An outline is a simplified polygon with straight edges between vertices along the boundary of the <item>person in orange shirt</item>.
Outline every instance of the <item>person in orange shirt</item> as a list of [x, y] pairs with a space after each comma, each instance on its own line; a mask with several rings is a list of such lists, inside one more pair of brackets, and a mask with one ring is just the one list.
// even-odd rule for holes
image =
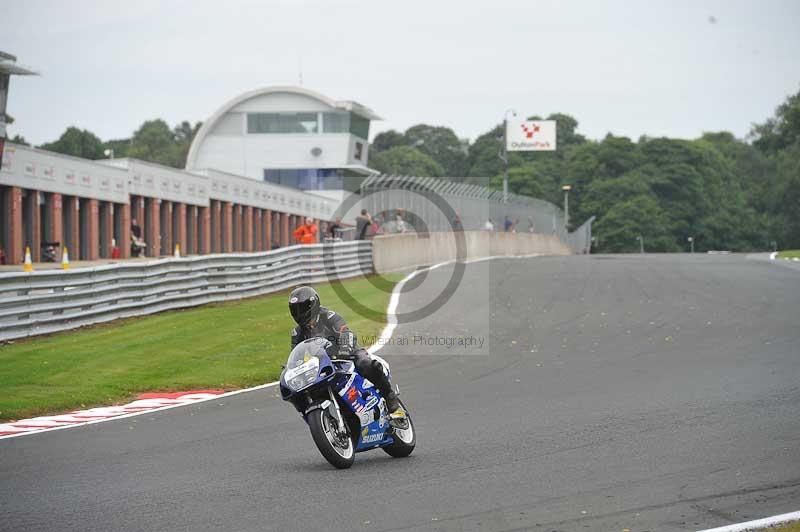
[[301, 244], [314, 244], [318, 242], [317, 237], [318, 228], [313, 222], [313, 218], [307, 217], [305, 220], [305, 224], [298, 227], [293, 233], [293, 237]]

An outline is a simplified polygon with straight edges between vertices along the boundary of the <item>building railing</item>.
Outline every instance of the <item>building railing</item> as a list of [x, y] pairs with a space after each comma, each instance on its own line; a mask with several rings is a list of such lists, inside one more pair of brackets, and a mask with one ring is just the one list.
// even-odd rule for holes
[[301, 284], [327, 281], [372, 273], [372, 244], [369, 240], [288, 247], [262, 253], [236, 253], [118, 264], [71, 270], [51, 270], [28, 273], [0, 273], [0, 341], [56, 332], [128, 317], [140, 316], [173, 309], [192, 307], [208, 303], [239, 299], [283, 290]]

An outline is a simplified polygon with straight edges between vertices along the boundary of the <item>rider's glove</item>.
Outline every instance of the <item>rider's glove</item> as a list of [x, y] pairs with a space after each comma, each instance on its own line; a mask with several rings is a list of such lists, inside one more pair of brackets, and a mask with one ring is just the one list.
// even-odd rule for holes
[[340, 335], [338, 340], [339, 348], [339, 358], [343, 358], [347, 359], [352, 358], [352, 353], [355, 347], [355, 335], [350, 331], [343, 331]]
[[338, 358], [341, 359], [350, 359], [352, 356], [352, 348], [349, 346], [345, 345], [341, 345], [340, 347], [339, 345]]

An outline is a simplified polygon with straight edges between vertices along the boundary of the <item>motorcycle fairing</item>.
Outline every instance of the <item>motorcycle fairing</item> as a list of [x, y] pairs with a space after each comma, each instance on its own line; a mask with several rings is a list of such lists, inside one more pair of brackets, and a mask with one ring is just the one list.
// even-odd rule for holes
[[343, 403], [356, 415], [360, 422], [361, 430], [359, 434], [355, 451], [359, 452], [390, 444], [394, 440], [388, 432], [389, 427], [388, 416], [384, 399], [372, 383], [357, 373], [337, 373], [331, 383], [334, 390], [341, 398]]

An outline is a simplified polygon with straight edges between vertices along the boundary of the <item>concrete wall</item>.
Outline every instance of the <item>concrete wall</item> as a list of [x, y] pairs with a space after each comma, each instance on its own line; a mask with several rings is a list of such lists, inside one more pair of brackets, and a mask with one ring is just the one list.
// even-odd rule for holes
[[[458, 254], [457, 234], [450, 232], [435, 232], [425, 236], [412, 233], [376, 236], [373, 240], [373, 258], [375, 273], [384, 273], [439, 263], [456, 259]], [[572, 252], [557, 236], [525, 233], [503, 233], [480, 231], [468, 231], [463, 233], [466, 259], [474, 259], [492, 256], [514, 256], [534, 254], [551, 255], [568, 255]]]

